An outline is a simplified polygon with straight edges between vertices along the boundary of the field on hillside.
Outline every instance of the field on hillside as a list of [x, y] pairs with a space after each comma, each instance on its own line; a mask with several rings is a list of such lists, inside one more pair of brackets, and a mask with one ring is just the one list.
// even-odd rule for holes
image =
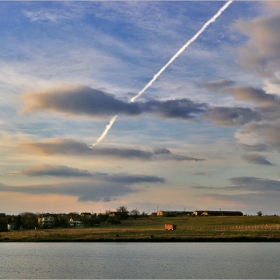
[[[5, 232], [0, 232], [0, 241], [5, 242], [21, 242], [28, 241], [30, 242], [59, 241], [63, 242], [68, 241], [148, 241], [156, 242], [157, 241], [251, 241], [276, 241], [280, 242], [280, 217], [276, 216], [264, 216], [260, 217], [254, 216], [230, 217], [205, 217], [184, 216], [180, 217], [150, 217], [138, 219], [130, 219], [122, 221], [120, 225], [111, 225], [105, 224], [97, 227], [79, 228], [62, 228], [38, 230], [29, 230]], [[177, 229], [173, 231], [165, 231], [164, 224], [177, 224]]]

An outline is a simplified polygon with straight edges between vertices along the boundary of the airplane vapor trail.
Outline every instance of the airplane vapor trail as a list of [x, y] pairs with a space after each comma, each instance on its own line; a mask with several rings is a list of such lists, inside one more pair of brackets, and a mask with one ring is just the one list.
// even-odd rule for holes
[[106, 135], [107, 133], [110, 129], [114, 123], [118, 116], [119, 115], [114, 115], [116, 116], [112, 117], [108, 125], [106, 125], [105, 129], [98, 139], [96, 141], [92, 146], [95, 146], [101, 142]]
[[[130, 99], [130, 103], [132, 103], [144, 93], [153, 83], [178, 56], [192, 43], [202, 34], [204, 30], [220, 16], [224, 10], [226, 10], [228, 7], [233, 1], [228, 1], [220, 8], [216, 14], [205, 23], [197, 33], [180, 48], [170, 59], [154, 76], [144, 88], [136, 95]], [[91, 146], [94, 146], [101, 142], [116, 120], [118, 116], [119, 115], [115, 115], [110, 121], [108, 125], [106, 126], [104, 131], [94, 144]]]

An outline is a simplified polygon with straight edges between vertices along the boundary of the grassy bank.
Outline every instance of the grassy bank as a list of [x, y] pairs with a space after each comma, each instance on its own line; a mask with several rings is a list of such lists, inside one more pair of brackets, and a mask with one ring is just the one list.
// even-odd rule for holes
[[[134, 220], [131, 219], [123, 221], [118, 225], [109, 225], [105, 224], [98, 227], [82, 228], [63, 228], [39, 230], [29, 230], [5, 232], [1, 232], [0, 241], [5, 242], [45, 242], [49, 241], [58, 242], [66, 242], [70, 241], [83, 242], [103, 242], [101, 241], [127, 242], [132, 241], [143, 242], [194, 241], [247, 241], [275, 241], [280, 242], [280, 217], [274, 216], [254, 217], [256, 216], [230, 217], [201, 217], [186, 216], [182, 217], [150, 217]], [[166, 231], [163, 226], [167, 223], [177, 224], [177, 230], [173, 231]]]

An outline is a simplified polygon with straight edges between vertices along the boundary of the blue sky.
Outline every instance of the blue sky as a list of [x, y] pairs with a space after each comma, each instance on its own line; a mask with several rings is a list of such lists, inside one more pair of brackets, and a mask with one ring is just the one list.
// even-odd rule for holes
[[[279, 82], [280, 4], [276, 2], [235, 1], [176, 59], [138, 99], [131, 103], [130, 99], [139, 92], [169, 60], [226, 2], [216, 1], [169, 1], [57, 2], [0, 2], [0, 102], [0, 149], [1, 159], [0, 182], [0, 212], [15, 214], [25, 211], [37, 212], [104, 211], [124, 205], [130, 210], [135, 209], [149, 213], [156, 210], [189, 210], [208, 209], [239, 210], [252, 215], [261, 210], [264, 214], [280, 214], [278, 203], [280, 191], [279, 153], [280, 147]], [[106, 136], [99, 145], [93, 146], [114, 114], [119, 116]]]

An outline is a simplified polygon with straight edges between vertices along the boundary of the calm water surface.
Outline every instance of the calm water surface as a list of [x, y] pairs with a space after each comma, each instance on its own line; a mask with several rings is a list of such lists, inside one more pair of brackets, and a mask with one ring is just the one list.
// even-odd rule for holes
[[106, 279], [136, 279], [146, 278], [191, 279], [229, 278], [242, 279], [280, 279], [280, 243], [0, 243], [0, 278], [5, 278], [70, 279], [95, 279], [99, 278]]

